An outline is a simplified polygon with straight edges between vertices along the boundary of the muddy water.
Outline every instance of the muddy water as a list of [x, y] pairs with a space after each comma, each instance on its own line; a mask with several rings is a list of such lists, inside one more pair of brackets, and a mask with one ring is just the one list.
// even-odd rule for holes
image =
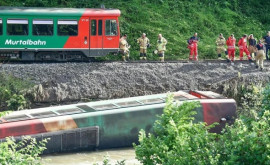
[[97, 163], [101, 165], [103, 164], [104, 156], [108, 155], [109, 156], [110, 164], [116, 164], [118, 160], [119, 162], [126, 159], [125, 164], [128, 165], [140, 165], [140, 164], [135, 158], [135, 150], [131, 148], [127, 148], [123, 149], [118, 149], [101, 151], [87, 152], [74, 153], [62, 154], [57, 154], [45, 156], [42, 157], [42, 163], [46, 165], [85, 165]]

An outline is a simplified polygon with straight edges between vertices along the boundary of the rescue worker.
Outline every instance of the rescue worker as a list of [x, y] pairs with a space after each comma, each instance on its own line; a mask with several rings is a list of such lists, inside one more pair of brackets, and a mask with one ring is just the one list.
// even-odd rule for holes
[[162, 38], [162, 34], [159, 34], [158, 36], [157, 45], [157, 49], [160, 61], [163, 62], [164, 62], [164, 55], [166, 48], [167, 41], [163, 36]]
[[150, 46], [150, 40], [147, 38], [145, 33], [143, 33], [141, 37], [137, 39], [137, 42], [140, 46], [140, 60], [147, 60], [147, 48], [151, 47]]
[[235, 46], [236, 40], [233, 34], [231, 34], [231, 36], [227, 39], [226, 44], [228, 48], [228, 58], [232, 63], [235, 59]]
[[221, 53], [224, 52], [225, 52], [226, 56], [227, 55], [227, 51], [225, 47], [226, 41], [226, 39], [224, 38], [222, 33], [221, 32], [219, 36], [216, 40], [217, 50], [218, 58], [221, 58]]
[[268, 31], [267, 36], [266, 36], [263, 38], [265, 43], [266, 55], [266, 59], [269, 60], [270, 60], [269, 57], [268, 53], [270, 49], [270, 31]]
[[247, 48], [247, 35], [245, 35], [247, 34], [243, 35], [243, 37], [239, 40], [238, 45], [240, 52], [240, 59], [242, 62], [243, 58], [243, 52], [244, 54], [244, 51], [247, 56], [249, 61], [252, 62], [252, 60], [250, 54], [250, 53]]
[[197, 46], [199, 39], [197, 36], [199, 34], [195, 33], [194, 32], [194, 36], [192, 36], [188, 41], [188, 45], [189, 43], [188, 48], [190, 49], [190, 53], [189, 60], [196, 60], [197, 62], [198, 58], [198, 55]]
[[127, 59], [128, 61], [129, 59], [129, 50], [130, 46], [128, 44], [127, 40], [127, 36], [126, 34], [124, 35], [120, 38], [119, 46], [120, 44], [120, 54], [122, 55], [122, 59], [125, 63]]
[[252, 58], [253, 58], [253, 53], [256, 53], [256, 40], [253, 35], [254, 34], [250, 34], [248, 38], [249, 46], [248, 47], [248, 51], [249, 51]]
[[265, 54], [265, 51], [264, 46], [261, 40], [258, 41], [260, 42], [256, 45], [256, 49], [257, 53], [255, 58], [256, 62], [256, 68], [259, 68], [260, 67], [261, 72], [263, 69], [263, 62]]

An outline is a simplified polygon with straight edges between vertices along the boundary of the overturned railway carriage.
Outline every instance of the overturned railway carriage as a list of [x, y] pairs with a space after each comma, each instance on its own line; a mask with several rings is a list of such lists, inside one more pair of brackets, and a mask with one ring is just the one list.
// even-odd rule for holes
[[85, 60], [91, 57], [97, 57], [106, 55], [109, 53], [114, 53], [118, 52], [120, 35], [118, 18], [121, 12], [117, 9], [86, 9], [64, 8], [26, 8], [0, 7], [0, 59], [16, 59], [26, 61], [45, 61], [49, 60], [58, 61], [81, 60]]
[[[23, 135], [29, 135], [40, 140], [46, 138], [50, 138], [45, 153], [62, 152], [77, 150], [89, 150], [97, 148], [108, 148], [132, 146], [132, 143], [138, 141], [138, 133], [141, 128], [148, 132], [152, 132], [152, 127], [158, 115], [162, 114], [165, 104], [166, 94], [157, 94], [153, 95], [111, 100], [94, 102], [52, 107], [15, 112], [7, 116], [0, 119], [0, 141], [4, 141], [6, 137], [13, 136], [19, 141]], [[236, 114], [236, 104], [234, 100], [225, 98], [215, 93], [210, 92], [193, 91], [189, 92], [181, 91], [174, 93], [174, 99], [180, 102], [187, 101], [200, 101], [201, 107], [196, 109], [197, 113], [195, 117], [195, 121], [203, 121], [209, 124], [216, 122], [221, 124], [210, 130], [214, 132], [220, 132], [226, 123], [232, 123]]]

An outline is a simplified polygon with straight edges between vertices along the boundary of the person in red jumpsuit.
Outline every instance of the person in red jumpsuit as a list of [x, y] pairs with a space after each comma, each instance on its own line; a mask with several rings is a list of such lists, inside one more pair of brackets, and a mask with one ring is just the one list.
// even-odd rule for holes
[[228, 60], [232, 61], [233, 63], [235, 56], [235, 47], [236, 39], [235, 39], [233, 34], [227, 39], [226, 44], [228, 48]]
[[196, 60], [196, 61], [198, 60], [198, 56], [197, 45], [199, 38], [198, 40], [197, 33], [194, 33], [194, 37], [193, 35], [188, 41], [188, 45], [189, 43], [188, 48], [190, 49], [190, 53], [189, 60]]
[[243, 60], [243, 52], [244, 54], [244, 51], [247, 56], [249, 61], [252, 62], [252, 58], [251, 58], [249, 50], [248, 52], [247, 43], [247, 36], [246, 34], [244, 35], [243, 36], [239, 41], [238, 44], [240, 52], [240, 60]]

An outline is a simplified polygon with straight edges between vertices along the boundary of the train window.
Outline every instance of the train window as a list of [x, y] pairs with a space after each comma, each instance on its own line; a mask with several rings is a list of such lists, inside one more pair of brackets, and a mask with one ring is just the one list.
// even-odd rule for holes
[[152, 104], [163, 103], [164, 101], [164, 100], [157, 98], [152, 98], [154, 99], [149, 99], [141, 100], [139, 101], [145, 104]]
[[2, 19], [0, 19], [0, 35], [4, 34], [3, 33], [3, 30]]
[[40, 36], [52, 36], [53, 34], [53, 20], [33, 20], [33, 35]]
[[30, 119], [30, 117], [26, 115], [22, 114], [24, 115], [15, 115], [11, 116], [13, 115], [9, 116], [3, 117], [4, 120], [9, 121], [7, 122], [14, 121], [25, 120]]
[[113, 104], [103, 104], [105, 105], [101, 105], [93, 106], [94, 109], [98, 111], [103, 110], [112, 109], [119, 108]]
[[44, 111], [46, 112], [34, 113], [29, 114], [34, 117], [39, 118], [48, 117], [57, 116], [57, 114], [51, 111]]
[[58, 25], [57, 27], [58, 31], [58, 35], [63, 36], [77, 36], [78, 34], [78, 21], [76, 20], [58, 20]]
[[106, 36], [116, 36], [118, 33], [117, 25], [117, 21], [115, 20], [106, 20], [105, 27], [105, 32]]
[[100, 20], [98, 22], [98, 35], [102, 36], [100, 35], [102, 35], [102, 31], [103, 27], [102, 28], [103, 22], [104, 21]]
[[91, 35], [94, 36], [96, 35], [96, 20], [91, 20]]
[[8, 19], [7, 22], [7, 34], [10, 35], [28, 35], [28, 20], [26, 19]]
[[142, 104], [136, 101], [127, 101], [129, 102], [124, 102], [118, 103], [116, 104], [122, 107], [126, 107], [137, 106], [142, 105]]
[[62, 115], [72, 114], [79, 113], [85, 112], [84, 111], [78, 108], [73, 108], [71, 109], [66, 109], [55, 111], [58, 113]]
[[81, 105], [77, 106], [77, 107], [84, 110], [85, 111], [90, 112], [92, 112], [96, 111], [92, 108], [86, 105]]

